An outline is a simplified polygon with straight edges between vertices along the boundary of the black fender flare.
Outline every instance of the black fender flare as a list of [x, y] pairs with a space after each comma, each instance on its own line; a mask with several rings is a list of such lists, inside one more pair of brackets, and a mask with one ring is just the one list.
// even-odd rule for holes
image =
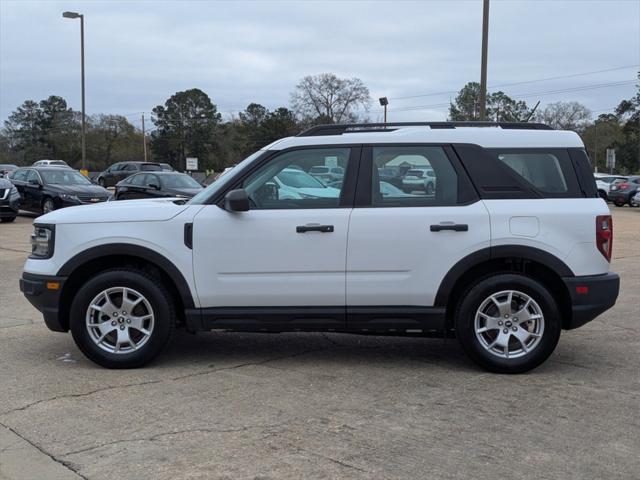
[[488, 247], [472, 253], [463, 258], [454, 265], [446, 274], [440, 284], [434, 302], [434, 306], [446, 306], [454, 287], [460, 278], [468, 271], [474, 267], [486, 261], [504, 258], [517, 258], [539, 263], [554, 271], [559, 277], [574, 277], [573, 272], [562, 260], [550, 253], [534, 247], [519, 245], [506, 245], [502, 246]]
[[195, 306], [189, 286], [181, 272], [172, 262], [162, 255], [155, 251], [149, 248], [137, 245], [117, 243], [92, 247], [77, 254], [66, 262], [58, 271], [57, 276], [63, 276], [68, 277], [78, 268], [89, 262], [103, 257], [121, 255], [140, 258], [152, 264], [162, 271], [173, 281], [180, 296], [185, 309], [195, 308]]

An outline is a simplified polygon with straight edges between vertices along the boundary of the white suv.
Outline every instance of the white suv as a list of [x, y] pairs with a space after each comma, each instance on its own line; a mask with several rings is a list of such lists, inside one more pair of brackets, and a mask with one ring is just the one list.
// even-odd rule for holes
[[[614, 305], [620, 278], [609, 271], [613, 239], [610, 211], [598, 196], [587, 156], [578, 134], [535, 124], [441, 123], [317, 126], [295, 137], [282, 139], [255, 153], [188, 202], [168, 199], [125, 201], [69, 208], [43, 215], [34, 222], [33, 253], [26, 262], [20, 285], [27, 298], [42, 311], [47, 326], [53, 331], [71, 331], [79, 348], [93, 361], [110, 368], [139, 367], [154, 358], [167, 343], [174, 329], [287, 332], [297, 330], [457, 337], [470, 358], [494, 372], [524, 372], [542, 363], [553, 352], [562, 330], [579, 327]], [[345, 169], [344, 180], [336, 185], [337, 195], [320, 195], [301, 187], [296, 195], [283, 192], [281, 172], [310, 171], [314, 166], [332, 163]], [[408, 194], [380, 179], [379, 172], [388, 167], [410, 168], [429, 164], [437, 179], [432, 195]]]

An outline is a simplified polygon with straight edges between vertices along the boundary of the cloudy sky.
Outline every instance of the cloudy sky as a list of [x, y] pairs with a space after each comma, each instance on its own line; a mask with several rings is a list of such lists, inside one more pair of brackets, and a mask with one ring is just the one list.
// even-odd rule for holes
[[[53, 94], [63, 96], [75, 110], [80, 108], [79, 21], [61, 18], [64, 10], [85, 13], [87, 113], [119, 113], [137, 124], [140, 112], [148, 112], [177, 91], [195, 87], [204, 90], [227, 118], [254, 101], [271, 108], [289, 105], [289, 94], [302, 76], [324, 72], [363, 79], [375, 100], [369, 113], [372, 120], [380, 119], [379, 95], [390, 97], [389, 120], [440, 120], [446, 118], [448, 102], [466, 82], [479, 80], [482, 1], [253, 1], [62, 1], [0, 0], [0, 121], [26, 99], [39, 100]], [[640, 0], [528, 0], [491, 0], [488, 84], [530, 104], [579, 100], [597, 114], [611, 110], [621, 99], [633, 96], [635, 75], [640, 67]]]

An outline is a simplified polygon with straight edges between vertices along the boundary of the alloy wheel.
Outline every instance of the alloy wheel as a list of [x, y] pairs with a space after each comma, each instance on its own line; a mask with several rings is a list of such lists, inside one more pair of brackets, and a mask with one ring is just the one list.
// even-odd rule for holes
[[476, 312], [474, 323], [474, 329], [477, 339], [482, 347], [491, 354], [506, 359], [521, 357], [530, 353], [540, 344], [544, 330], [544, 316], [540, 307], [536, 301], [525, 293], [513, 290], [504, 290], [491, 295], [482, 302]]
[[102, 291], [91, 301], [86, 313], [86, 328], [92, 341], [100, 348], [112, 354], [127, 354], [139, 349], [150, 339], [154, 328], [154, 312], [149, 302], [139, 291], [126, 287], [114, 287]]

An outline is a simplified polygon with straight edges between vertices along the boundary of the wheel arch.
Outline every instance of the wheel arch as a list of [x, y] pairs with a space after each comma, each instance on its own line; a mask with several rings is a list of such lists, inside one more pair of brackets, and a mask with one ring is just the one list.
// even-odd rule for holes
[[61, 293], [60, 310], [61, 323], [67, 330], [69, 325], [69, 313], [73, 297], [71, 293], [77, 291], [84, 281], [100, 271], [119, 266], [132, 266], [156, 274], [170, 291], [176, 301], [177, 313], [182, 323], [185, 309], [194, 309], [194, 301], [188, 284], [179, 269], [168, 259], [162, 255], [148, 248], [140, 246], [127, 244], [110, 244], [93, 247], [77, 254], [69, 260], [59, 269], [57, 276], [67, 277]]
[[466, 289], [474, 282], [493, 273], [520, 273], [528, 275], [545, 285], [558, 303], [562, 316], [562, 323], [565, 328], [571, 323], [572, 313], [570, 296], [562, 277], [571, 277], [575, 276], [569, 267], [560, 259], [545, 251], [532, 247], [513, 245], [486, 248], [473, 253], [463, 258], [452, 267], [442, 280], [434, 301], [434, 307], [446, 307], [447, 322], [448, 326], [453, 326], [453, 312], [456, 304]]

